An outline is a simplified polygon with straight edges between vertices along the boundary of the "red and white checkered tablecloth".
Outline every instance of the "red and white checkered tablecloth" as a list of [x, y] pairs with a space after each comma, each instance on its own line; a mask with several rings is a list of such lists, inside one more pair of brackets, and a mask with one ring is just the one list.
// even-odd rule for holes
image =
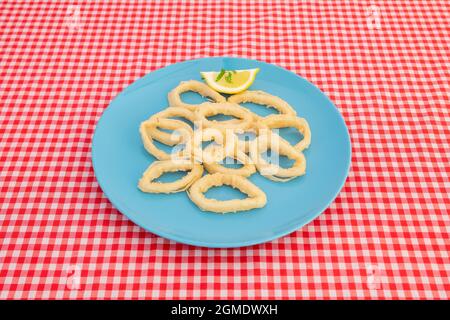
[[[1, 0], [0, 10], [0, 298], [44, 299], [49, 298], [116, 298], [319, 299], [323, 298], [398, 299], [448, 299], [450, 295], [449, 223], [450, 155], [450, 110], [449, 35], [450, 3], [445, 1], [141, 1], [29, 2]], [[334, 100], [346, 120], [353, 144], [353, 155], [350, 175], [339, 197], [321, 216], [300, 230], [270, 243], [237, 249], [207, 249], [180, 244], [158, 237], [138, 227], [117, 211], [104, 196], [95, 179], [91, 163], [90, 145], [96, 122], [113, 97], [134, 80], [158, 68], [187, 59], [222, 55], [248, 57], [280, 65], [312, 81]]]

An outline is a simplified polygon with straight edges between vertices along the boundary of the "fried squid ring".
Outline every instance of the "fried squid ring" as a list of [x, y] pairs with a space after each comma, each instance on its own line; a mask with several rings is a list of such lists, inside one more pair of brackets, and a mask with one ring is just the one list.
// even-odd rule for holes
[[[223, 158], [218, 161], [218, 162], [204, 163], [205, 168], [209, 173], [213, 173], [220, 172], [218, 173], [241, 175], [239, 176], [248, 177], [252, 175], [252, 174], [256, 172], [256, 168], [251, 159], [245, 153], [238, 149], [231, 153], [227, 155], [225, 154]], [[219, 163], [217, 163], [226, 159], [227, 157], [232, 158], [239, 161], [244, 166], [237, 168], [230, 168], [226, 167]]]
[[[149, 120], [162, 119], [170, 118], [175, 117], [180, 117], [189, 120], [193, 125], [196, 121], [196, 117], [195, 113], [186, 108], [176, 107], [170, 107], [152, 116]], [[175, 137], [173, 134], [162, 131], [156, 128], [151, 133], [153, 138], [158, 141], [167, 145], [172, 146], [181, 142], [182, 136], [178, 136], [179, 138]]]
[[[229, 97], [227, 101], [230, 102], [239, 104], [248, 102], [266, 106], [277, 110], [281, 114], [293, 115], [294, 116], [296, 115], [296, 111], [287, 102], [280, 98], [262, 91], [253, 91], [247, 90], [242, 93], [236, 94]], [[255, 121], [262, 118], [261, 116], [254, 114]]]
[[[191, 140], [191, 136], [193, 135], [193, 131], [191, 127], [187, 124], [181, 121], [172, 119], [164, 119], [156, 118], [154, 119], [145, 121], [141, 123], [140, 128], [141, 139], [142, 139], [145, 149], [159, 160], [168, 160], [174, 158], [172, 157], [183, 158], [190, 157], [192, 149]], [[159, 128], [157, 127], [172, 130], [180, 133], [182, 137], [181, 141], [186, 143], [186, 148], [174, 154], [169, 154], [160, 149], [155, 146], [154, 141], [155, 140], [159, 141], [152, 134], [155, 128]]]
[[[200, 178], [203, 173], [203, 168], [200, 164], [196, 164], [192, 162], [177, 163], [170, 160], [164, 161], [154, 161], [145, 171], [141, 179], [139, 180], [138, 187], [141, 191], [148, 193], [174, 193], [183, 191], [190, 187], [190, 185]], [[173, 182], [164, 183], [162, 182], [155, 182], [153, 181], [165, 173], [170, 172], [176, 172], [178, 171], [189, 171], [184, 177]]]
[[[232, 129], [246, 129], [252, 126], [253, 116], [251, 112], [244, 108], [236, 104], [230, 103], [205, 103], [202, 107], [197, 109], [196, 113], [198, 116], [198, 120], [202, 122], [202, 125], [206, 128], [216, 128], [221, 130]], [[239, 119], [228, 120], [224, 121], [208, 120], [207, 117], [218, 115], [221, 114], [235, 117]]]
[[[267, 203], [266, 194], [260, 189], [243, 176], [218, 173], [206, 175], [193, 183], [187, 192], [190, 199], [203, 211], [210, 211], [219, 213], [223, 213], [243, 211], [264, 207]], [[208, 191], [212, 187], [217, 187], [223, 185], [228, 185], [238, 189], [242, 192], [248, 195], [248, 197], [244, 199], [237, 199], [221, 201], [214, 199], [210, 199], [205, 197], [204, 193]]]
[[308, 148], [311, 142], [311, 134], [309, 126], [307, 121], [303, 118], [296, 117], [287, 115], [269, 115], [261, 120], [261, 123], [271, 129], [278, 128], [294, 127], [303, 135], [303, 139], [297, 143], [294, 147], [297, 151], [302, 151], [307, 148]]
[[[285, 140], [274, 134], [265, 134], [259, 136], [255, 142], [250, 144], [250, 155], [261, 175], [271, 180], [285, 182], [297, 177], [305, 174], [306, 166], [306, 160], [302, 152], [299, 152]], [[284, 168], [267, 162], [267, 161], [260, 155], [270, 149], [273, 150], [280, 155], [283, 155], [295, 161], [292, 167], [288, 168]]]
[[182, 101], [180, 95], [185, 92], [191, 91], [199, 93], [201, 96], [209, 98], [216, 102], [220, 102], [221, 103], [226, 101], [227, 99], [204, 83], [194, 80], [181, 82], [176, 88], [169, 92], [168, 97], [169, 105], [172, 107], [182, 107], [190, 109], [191, 111], [195, 110], [199, 106], [204, 104], [189, 104]]

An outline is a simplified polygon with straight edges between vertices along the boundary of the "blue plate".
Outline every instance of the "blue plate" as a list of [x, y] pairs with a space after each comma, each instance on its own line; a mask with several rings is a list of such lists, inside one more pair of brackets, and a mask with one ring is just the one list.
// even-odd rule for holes
[[[343, 186], [349, 170], [351, 155], [351, 149], [348, 131], [343, 119], [333, 103], [313, 84], [291, 72], [277, 66], [254, 60], [225, 57], [205, 58], [177, 63], [151, 73], [133, 83], [115, 98], [103, 114], [97, 125], [93, 139], [92, 156], [94, 171], [101, 188], [115, 207], [138, 225], [160, 236], [187, 244], [209, 247], [236, 247], [262, 243], [288, 234], [310, 222], [328, 207]], [[312, 136], [311, 147], [305, 151], [307, 162], [306, 175], [285, 183], [272, 182], [255, 173], [250, 179], [266, 193], [268, 201], [264, 208], [232, 214], [219, 214], [203, 212], [192, 203], [184, 192], [169, 195], [144, 193], [138, 190], [137, 183], [143, 172], [154, 159], [143, 147], [138, 130], [140, 123], [153, 114], [167, 107], [167, 93], [183, 80], [200, 79], [200, 71], [210, 71], [223, 69], [246, 69], [259, 67], [260, 71], [250, 89], [262, 90], [280, 97], [292, 105], [300, 117], [306, 118], [310, 125]], [[207, 196], [222, 199], [242, 196], [236, 191], [226, 186], [208, 191]], [[199, 102], [199, 96], [193, 93], [187, 93], [182, 96], [187, 102]], [[294, 131], [286, 129], [281, 135], [292, 142], [296, 139]], [[251, 109], [262, 115], [268, 114], [268, 108], [249, 105]]]

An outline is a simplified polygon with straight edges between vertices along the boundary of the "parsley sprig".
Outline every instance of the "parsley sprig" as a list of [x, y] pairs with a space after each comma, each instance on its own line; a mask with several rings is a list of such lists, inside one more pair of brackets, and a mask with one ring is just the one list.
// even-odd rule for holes
[[215, 80], [217, 82], [223, 77], [226, 71], [224, 70], [226, 69], [221, 69], [220, 73], [218, 74]]
[[226, 70], [222, 68], [218, 75], [217, 76], [215, 80], [217, 82], [225, 76], [225, 81], [229, 83], [232, 83], [232, 75], [236, 73], [236, 71], [235, 70], [227, 71]]

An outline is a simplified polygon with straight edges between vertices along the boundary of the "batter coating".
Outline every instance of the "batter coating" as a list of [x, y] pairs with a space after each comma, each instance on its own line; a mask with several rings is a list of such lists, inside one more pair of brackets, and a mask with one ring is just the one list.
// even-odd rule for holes
[[[155, 161], [148, 167], [139, 181], [138, 186], [141, 191], [149, 193], [174, 193], [186, 190], [190, 185], [201, 177], [203, 173], [203, 167], [199, 164], [187, 161], [178, 163], [170, 160], [164, 161]], [[154, 182], [154, 180], [158, 178], [166, 172], [176, 172], [179, 171], [190, 171], [184, 177], [173, 182], [164, 183], [160, 182]]]
[[188, 81], [183, 81], [168, 94], [168, 99], [170, 107], [183, 107], [193, 111], [198, 107], [204, 104], [189, 104], [182, 101], [180, 95], [185, 92], [191, 91], [199, 93], [201, 96], [209, 98], [215, 102], [221, 103], [226, 101], [225, 97], [220, 94], [212, 89], [207, 85], [201, 82], [194, 80]]
[[[210, 173], [215, 173], [217, 172], [227, 174], [232, 174], [239, 175], [244, 177], [248, 177], [256, 172], [256, 168], [252, 161], [245, 153], [238, 149], [230, 154], [226, 155], [222, 159], [217, 162], [204, 163], [205, 169]], [[219, 163], [219, 162], [223, 160], [228, 157], [233, 158], [243, 164], [243, 166], [239, 168], [230, 168], [226, 167]]]
[[[223, 213], [243, 211], [264, 207], [267, 202], [265, 193], [255, 185], [242, 176], [218, 173], [206, 175], [195, 182], [192, 185], [187, 192], [190, 199], [203, 211], [210, 211], [219, 213]], [[206, 198], [204, 194], [212, 187], [217, 187], [223, 185], [228, 185], [238, 189], [242, 192], [248, 195], [248, 197], [244, 199], [237, 199], [221, 201], [214, 199]]]
[[[169, 107], [149, 118], [149, 120], [162, 119], [170, 118], [175, 117], [180, 117], [188, 120], [195, 125], [196, 119], [195, 113], [186, 108], [176, 107]], [[172, 146], [181, 142], [181, 136], [177, 140], [172, 134], [162, 131], [156, 128], [152, 132], [152, 137], [156, 140], [167, 145]]]
[[[278, 135], [272, 134], [265, 135], [260, 135], [256, 140], [256, 141], [250, 144], [250, 155], [261, 175], [273, 181], [285, 182], [297, 177], [305, 174], [306, 166], [306, 160], [302, 152], [299, 152], [292, 147], [289, 143], [282, 139]], [[260, 155], [270, 149], [277, 149], [279, 155], [283, 155], [295, 161], [292, 167], [288, 168], [283, 168], [277, 165], [269, 163]]]
[[296, 150], [300, 152], [309, 147], [311, 140], [311, 134], [309, 126], [307, 121], [303, 118], [296, 117], [287, 115], [283, 115], [271, 115], [266, 117], [261, 120], [261, 123], [270, 129], [279, 128], [294, 127], [303, 135], [303, 139], [297, 143], [294, 147]]
[[[198, 120], [202, 122], [203, 127], [208, 128], [216, 128], [221, 130], [232, 129], [247, 129], [253, 125], [253, 113], [242, 107], [236, 104], [230, 103], [205, 103], [202, 107], [197, 109], [196, 112]], [[206, 118], [217, 115], [220, 114], [236, 117], [237, 119], [223, 121], [209, 120]]]
[[[284, 114], [296, 116], [296, 112], [287, 102], [280, 98], [276, 96], [267, 93], [263, 91], [252, 91], [248, 90], [241, 93], [228, 97], [228, 102], [237, 103], [237, 104], [244, 103], [248, 102], [267, 106], [267, 107], [276, 109], [280, 114]], [[262, 118], [261, 116], [254, 114], [255, 121]]]
[[[190, 157], [190, 153], [192, 149], [191, 140], [191, 136], [193, 135], [193, 131], [189, 125], [181, 121], [172, 119], [163, 119], [155, 118], [155, 119], [144, 121], [140, 126], [140, 130], [141, 138], [143, 142], [145, 149], [159, 160], [168, 160], [175, 156], [179, 158]], [[186, 142], [186, 149], [182, 150], [175, 154], [169, 154], [158, 148], [154, 145], [154, 140], [158, 140], [153, 136], [153, 132], [157, 127], [166, 129], [171, 130], [175, 130], [180, 133], [182, 142]]]

